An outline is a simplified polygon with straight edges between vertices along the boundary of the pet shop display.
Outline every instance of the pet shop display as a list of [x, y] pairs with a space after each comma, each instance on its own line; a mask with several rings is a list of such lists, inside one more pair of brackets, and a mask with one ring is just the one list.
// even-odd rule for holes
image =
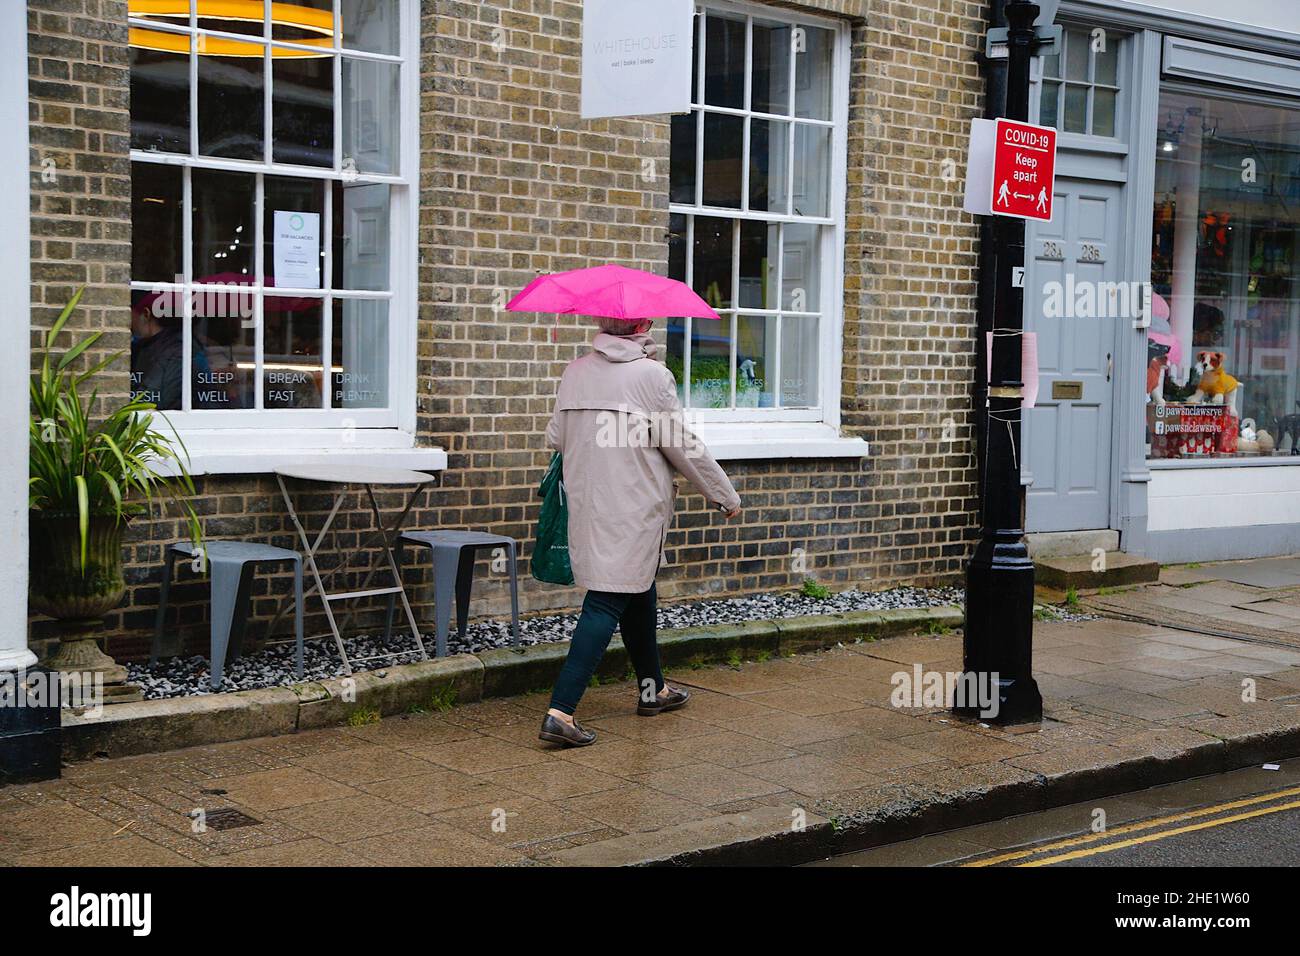
[[[1286, 436], [1290, 436], [1289, 449], [1289, 455], [1300, 455], [1300, 412], [1278, 416], [1275, 420], [1276, 439], [1278, 448], [1286, 448], [1287, 444], [1283, 440]], [[1297, 402], [1297, 408], [1300, 408], [1300, 402]]]
[[1158, 458], [1190, 458], [1237, 454], [1239, 435], [1238, 419], [1226, 405], [1168, 403], [1147, 405], [1148, 431], [1152, 447], [1152, 456]]
[[1154, 402], [1160, 404], [1164, 403], [1163, 390], [1165, 373], [1167, 369], [1170, 350], [1168, 345], [1148, 339], [1148, 358], [1146, 382], [1147, 403]]
[[1190, 400], [1194, 404], [1209, 403], [1221, 405], [1229, 402], [1229, 396], [1240, 386], [1238, 380], [1226, 372], [1223, 367], [1225, 356], [1222, 352], [1200, 351], [1197, 355], [1193, 368], [1193, 377], [1199, 383]]
[[1259, 444], [1256, 423], [1253, 418], [1246, 418], [1241, 420], [1237, 449], [1238, 454], [1252, 456], [1259, 454]]
[[[1183, 358], [1181, 341], [1173, 332], [1170, 319], [1171, 311], [1168, 301], [1161, 295], [1153, 292], [1151, 299], [1151, 309], [1150, 324], [1147, 330], [1148, 346], [1148, 358], [1151, 359], [1150, 350], [1153, 344], [1165, 346], [1166, 352], [1165, 372], [1161, 377], [1161, 388], [1165, 377], [1183, 368]], [[1154, 394], [1150, 384], [1146, 392], [1159, 402], [1163, 396]]]

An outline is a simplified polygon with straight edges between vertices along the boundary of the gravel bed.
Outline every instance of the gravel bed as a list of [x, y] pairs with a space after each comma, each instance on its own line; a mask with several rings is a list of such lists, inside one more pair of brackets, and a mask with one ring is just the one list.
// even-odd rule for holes
[[[961, 604], [964, 596], [960, 588], [927, 589], [906, 587], [876, 592], [849, 590], [819, 600], [794, 591], [660, 606], [658, 614], [659, 628], [671, 628], [736, 623], [851, 611], [921, 608]], [[210, 694], [208, 660], [201, 656], [165, 659], [153, 666], [141, 663], [127, 663], [129, 681], [141, 686], [147, 699]], [[295, 684], [293, 644], [273, 644], [264, 650], [227, 663], [222, 693]], [[396, 635], [386, 643], [380, 635], [360, 635], [343, 640], [349, 656], [354, 659], [393, 652], [392, 660], [368, 662], [369, 669], [419, 660], [409, 638]], [[510, 621], [486, 620], [470, 623], [464, 643], [458, 639], [454, 626], [447, 645], [450, 654], [480, 651], [511, 646]], [[531, 617], [521, 621], [521, 639], [526, 645], [567, 641], [577, 621], [575, 612]], [[332, 640], [307, 641], [304, 656], [305, 680], [322, 680], [346, 675]], [[433, 634], [423, 634], [427, 650], [433, 654]]]

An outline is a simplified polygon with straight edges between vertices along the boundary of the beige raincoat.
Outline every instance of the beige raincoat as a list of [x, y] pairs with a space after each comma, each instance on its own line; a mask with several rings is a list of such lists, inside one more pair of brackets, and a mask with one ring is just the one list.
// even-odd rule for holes
[[569, 364], [560, 382], [555, 411], [546, 431], [547, 443], [562, 453], [564, 484], [569, 512], [569, 555], [577, 585], [592, 590], [637, 594], [650, 588], [661, 562], [663, 545], [674, 513], [674, 469], [688, 479], [711, 504], [730, 511], [740, 507], [740, 499], [723, 470], [685, 424], [671, 371], [652, 358], [657, 348], [648, 335], [620, 337], [600, 332], [593, 341], [593, 351]]

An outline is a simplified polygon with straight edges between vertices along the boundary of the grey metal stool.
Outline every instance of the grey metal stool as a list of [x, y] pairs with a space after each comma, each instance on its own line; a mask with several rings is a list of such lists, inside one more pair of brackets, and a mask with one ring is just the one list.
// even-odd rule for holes
[[[401, 566], [405, 544], [428, 547], [432, 553], [435, 599], [435, 615], [436, 657], [446, 656], [452, 598], [454, 593], [457, 613], [458, 634], [461, 640], [465, 638], [476, 552], [481, 549], [504, 547], [507, 555], [511, 594], [513, 643], [517, 649], [521, 643], [519, 615], [517, 571], [517, 545], [513, 538], [483, 532], [448, 530], [403, 532], [395, 543], [395, 561]], [[394, 597], [389, 596], [384, 638], [390, 637], [395, 605]]]
[[210, 653], [211, 688], [215, 691], [221, 688], [228, 651], [232, 651], [231, 659], [238, 657], [247, 616], [254, 566], [261, 564], [289, 562], [293, 564], [295, 601], [296, 674], [299, 679], [304, 677], [302, 560], [299, 552], [262, 544], [234, 541], [209, 541], [197, 548], [187, 543], [172, 544], [166, 551], [150, 664], [155, 663], [161, 651], [164, 620], [176, 558], [183, 557], [195, 563], [195, 570], [201, 573], [204, 569], [200, 560], [210, 572], [211, 592], [210, 625], [211, 640]]

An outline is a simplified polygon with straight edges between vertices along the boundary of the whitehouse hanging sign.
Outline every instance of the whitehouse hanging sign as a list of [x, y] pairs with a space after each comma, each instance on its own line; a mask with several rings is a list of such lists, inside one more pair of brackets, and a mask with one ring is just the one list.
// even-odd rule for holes
[[585, 0], [583, 19], [582, 114], [583, 119], [689, 112], [690, 107], [692, 68], [694, 0]]

